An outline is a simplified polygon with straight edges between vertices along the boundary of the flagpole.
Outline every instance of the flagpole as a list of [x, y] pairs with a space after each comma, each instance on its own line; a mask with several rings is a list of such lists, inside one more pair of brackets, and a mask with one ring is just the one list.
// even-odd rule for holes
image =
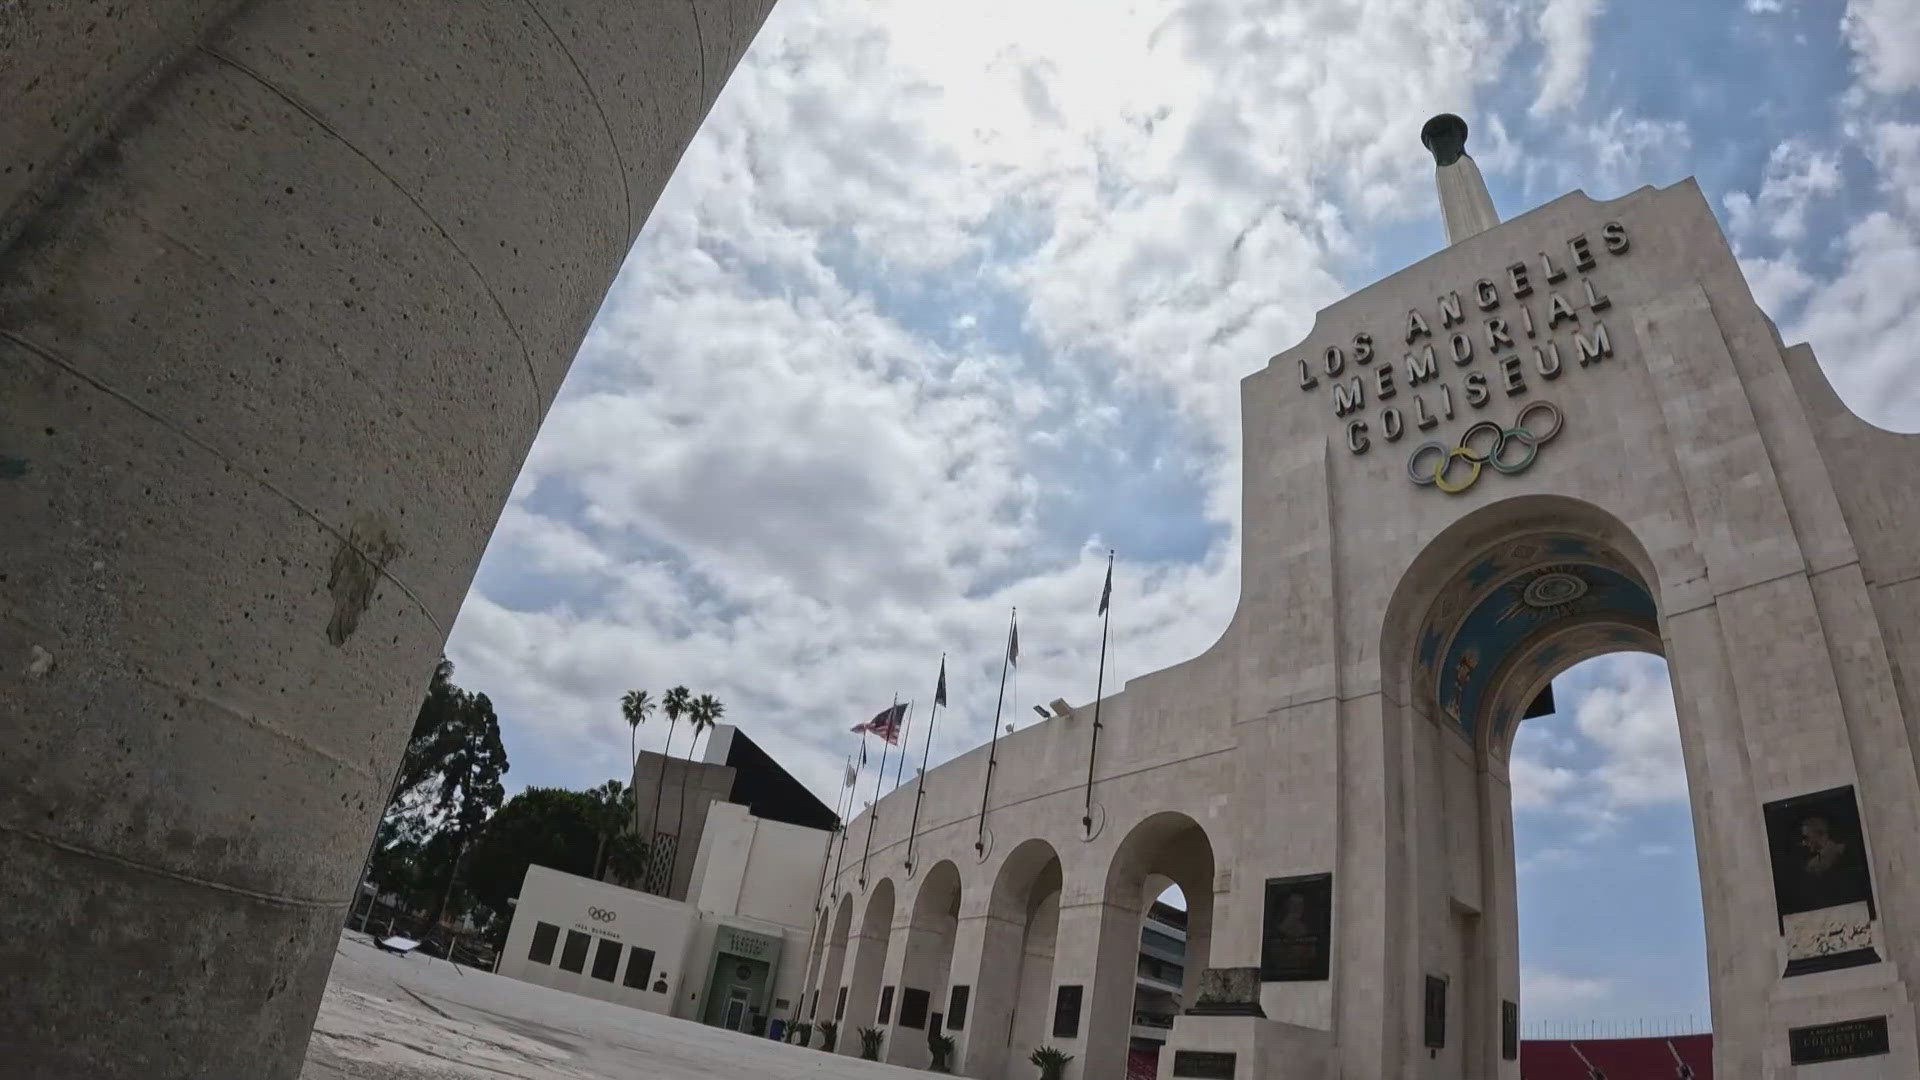
[[896, 778], [893, 790], [897, 790], [903, 773], [905, 756], [907, 745], [907, 734], [909, 730], [915, 702], [910, 699], [901, 730], [901, 742], [903, 749], [902, 755], [896, 766]]
[[978, 819], [975, 848], [977, 853], [984, 853], [984, 817], [987, 807], [991, 782], [997, 762], [997, 743], [1008, 669], [1011, 659], [1011, 649], [1017, 617], [1017, 607], [1010, 612], [1010, 626], [1007, 649], [1003, 655], [1003, 668], [993, 725], [989, 759], [983, 783], [982, 800]]
[[[837, 885], [842, 871], [848, 830], [846, 823], [844, 819], [840, 832], [841, 837], [838, 855], [835, 862], [834, 878], [837, 892]], [[861, 733], [861, 762], [863, 767], [865, 758], [864, 745], [867, 732], [863, 729]], [[853, 798], [851, 793], [848, 800], [847, 815], [850, 815]], [[856, 783], [851, 790], [857, 791], [857, 775]]]
[[940, 673], [937, 691], [929, 712], [928, 727], [923, 748], [923, 760], [918, 775], [916, 795], [908, 836], [905, 868], [910, 876], [913, 869], [913, 852], [917, 829], [917, 823], [924, 795], [924, 783], [929, 760], [932, 733], [945, 690], [944, 665], [945, 653], [941, 659]]
[[1104, 670], [1111, 614], [1110, 595], [1114, 552], [1110, 548], [1107, 574], [1103, 590], [1101, 606], [1103, 619], [1101, 644], [1098, 668], [1083, 812], [1083, 828], [1091, 835], [1093, 824], [1091, 809], [1091, 795], [1099, 737], [1102, 727], [1100, 715], [1104, 681]]
[[[869, 813], [869, 827], [864, 847], [859, 882], [863, 889], [867, 882], [867, 870], [873, 836], [877, 823], [880, 800], [880, 788], [884, 778], [885, 758], [892, 743], [882, 734], [883, 756], [876, 776], [875, 795]], [[889, 719], [891, 722], [891, 713], [899, 707], [896, 693], [889, 711]]]

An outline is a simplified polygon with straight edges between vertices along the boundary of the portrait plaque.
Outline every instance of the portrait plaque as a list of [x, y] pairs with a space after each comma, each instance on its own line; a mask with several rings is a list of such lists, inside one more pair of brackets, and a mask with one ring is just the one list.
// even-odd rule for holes
[[1887, 1017], [1878, 1016], [1789, 1029], [1790, 1064], [1797, 1066], [1886, 1054], [1890, 1052]]
[[930, 1004], [930, 993], [923, 989], [909, 987], [902, 990], [899, 1020], [900, 1027], [921, 1030], [925, 1025]]
[[1519, 1055], [1518, 1007], [1516, 1002], [1502, 1000], [1502, 1058], [1509, 1061], [1517, 1060]]
[[946, 1024], [949, 1031], [964, 1031], [970, 996], [970, 986], [964, 984], [954, 986], [951, 992]]
[[895, 990], [894, 986], [888, 985], [883, 988], [877, 1015], [877, 1025], [884, 1025], [890, 1022], [892, 1016], [892, 1012]]
[[1053, 1037], [1067, 1039], [1077, 1038], [1079, 1034], [1083, 987], [1079, 985], [1062, 985], [1058, 987], [1054, 1022], [1052, 1030]]
[[844, 1017], [849, 987], [843, 986], [839, 990], [835, 1009], [834, 1018], [836, 1023], [842, 1021]]
[[1175, 1050], [1171, 1075], [1182, 1080], [1233, 1080], [1236, 1066], [1236, 1054], [1231, 1052], [1192, 1050]]
[[1764, 811], [1772, 862], [1777, 911], [1782, 916], [1862, 902], [1872, 905], [1873, 897], [1854, 788], [1848, 786], [1767, 803]]
[[1315, 981], [1328, 980], [1331, 954], [1331, 873], [1322, 873], [1295, 877], [1268, 879], [1265, 890], [1260, 975], [1262, 982]]

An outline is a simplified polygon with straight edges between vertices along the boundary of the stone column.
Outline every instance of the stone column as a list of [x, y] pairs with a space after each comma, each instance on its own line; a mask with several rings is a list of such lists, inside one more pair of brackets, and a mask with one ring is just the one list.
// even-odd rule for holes
[[964, 1028], [955, 1032], [955, 1072], [985, 1080], [1000, 1077], [1006, 1061], [1008, 1032], [1016, 997], [1023, 928], [1022, 924], [982, 912], [963, 916], [958, 921], [950, 986], [970, 986], [970, 1001]]
[[[1069, 1076], [1095, 1078], [1124, 1075], [1139, 954], [1141, 909], [1105, 901], [1090, 901], [1061, 908], [1053, 976], [1054, 994], [1048, 998], [1041, 1043], [1072, 1052], [1077, 1059], [1069, 1066]], [[1059, 986], [1081, 986], [1082, 1003], [1077, 1038], [1063, 1038], [1053, 1034]]]
[[770, 0], [634, 3], [612, 0], [261, 0], [247, 4], [169, 0], [119, 7], [82, 1], [28, 8], [0, 39], [0, 98], [29, 115], [0, 122], [0, 160], [44, 166], [30, 191], [0, 187], [0, 887], [0, 1019], [14, 1076], [289, 1078], [298, 1074], [349, 896], [405, 734], [507, 492], [586, 327], [679, 156], [770, 6]]

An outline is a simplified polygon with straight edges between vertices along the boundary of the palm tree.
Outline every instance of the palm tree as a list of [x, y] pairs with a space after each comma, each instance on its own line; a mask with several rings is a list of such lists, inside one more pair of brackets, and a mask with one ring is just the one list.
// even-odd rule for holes
[[684, 829], [688, 774], [691, 769], [694, 751], [702, 734], [713, 725], [725, 713], [724, 705], [710, 694], [703, 694], [689, 702], [686, 707], [693, 733], [692, 743], [687, 755], [687, 769], [683, 769], [679, 813], [677, 820], [675, 846], [670, 860], [668, 881], [670, 890], [674, 872], [677, 866], [678, 845]]
[[[646, 690], [634, 689], [626, 692], [621, 699], [621, 712], [630, 727], [630, 760], [629, 781], [637, 764], [637, 727], [648, 719], [655, 709], [655, 703]], [[633, 789], [633, 828], [637, 831], [639, 827], [638, 787]]]
[[610, 779], [586, 792], [593, 804], [593, 824], [598, 836], [592, 876], [597, 880], [602, 878], [610, 839], [616, 839], [621, 831], [626, 813], [624, 804], [629, 801], [625, 785], [617, 779]]
[[[663, 761], [660, 774], [656, 784], [656, 793], [651, 826], [653, 836], [648, 837], [649, 861], [651, 865], [655, 847], [654, 840], [661, 831], [659, 817], [665, 778], [665, 760], [670, 752], [671, 742], [678, 719], [688, 712], [691, 701], [689, 690], [684, 686], [676, 686], [667, 691], [660, 709], [667, 716], [670, 725], [666, 744], [663, 748]], [[664, 891], [671, 892], [671, 878]]]

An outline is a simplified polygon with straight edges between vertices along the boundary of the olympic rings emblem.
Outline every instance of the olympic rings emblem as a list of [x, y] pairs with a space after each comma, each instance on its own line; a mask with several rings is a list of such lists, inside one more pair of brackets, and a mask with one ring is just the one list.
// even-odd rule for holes
[[617, 916], [615, 912], [607, 909], [595, 907], [590, 907], [586, 910], [590, 918], [596, 921], [605, 922], [610, 922], [615, 920]]
[[[1549, 401], [1537, 400], [1523, 406], [1512, 427], [1503, 428], [1492, 421], [1482, 420], [1471, 425], [1462, 436], [1459, 444], [1451, 448], [1438, 441], [1429, 441], [1416, 447], [1408, 459], [1407, 472], [1411, 481], [1418, 486], [1434, 486], [1450, 494], [1460, 493], [1473, 486], [1487, 465], [1504, 474], [1515, 474], [1525, 471], [1537, 457], [1539, 447], [1555, 438], [1563, 427], [1563, 415], [1557, 407]], [[1527, 422], [1536, 412], [1544, 412], [1551, 424], [1540, 431], [1530, 428]], [[1450, 477], [1456, 461], [1464, 463], [1466, 470], [1461, 478]], [[1519, 454], [1508, 453], [1511, 446], [1522, 447]], [[1476, 448], [1477, 440], [1484, 448]]]

